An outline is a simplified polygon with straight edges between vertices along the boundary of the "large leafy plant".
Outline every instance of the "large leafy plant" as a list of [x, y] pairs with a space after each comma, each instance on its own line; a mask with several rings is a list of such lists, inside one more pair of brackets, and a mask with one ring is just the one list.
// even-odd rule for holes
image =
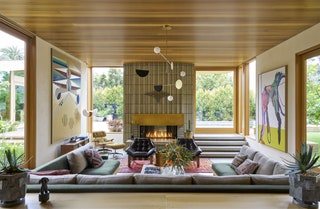
[[15, 149], [6, 149], [4, 153], [4, 156], [0, 162], [0, 173], [12, 174], [15, 173], [26, 172], [27, 170], [21, 167], [24, 162], [24, 154], [17, 155]]
[[166, 161], [164, 166], [172, 166], [172, 168], [183, 169], [183, 166], [188, 166], [190, 162], [193, 158], [192, 152], [185, 147], [181, 145], [180, 145], [174, 141], [171, 142], [165, 145], [165, 147], [162, 151], [165, 155], [165, 157]]
[[305, 174], [310, 172], [312, 170], [311, 169], [319, 167], [320, 165], [318, 162], [320, 156], [317, 155], [313, 153], [313, 147], [304, 143], [302, 143], [301, 148], [301, 152], [297, 152], [297, 155], [291, 154], [290, 155], [294, 160], [294, 162], [288, 161], [289, 160], [284, 160], [284, 163], [289, 173], [293, 173], [298, 174], [298, 173]]

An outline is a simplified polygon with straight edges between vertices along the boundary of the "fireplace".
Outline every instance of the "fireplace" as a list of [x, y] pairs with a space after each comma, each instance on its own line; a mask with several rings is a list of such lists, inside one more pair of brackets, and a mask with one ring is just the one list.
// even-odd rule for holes
[[150, 138], [154, 140], [158, 140], [165, 139], [163, 140], [172, 139], [176, 139], [179, 135], [183, 135], [184, 119], [184, 114], [132, 114], [132, 124], [135, 128], [130, 133], [134, 133], [134, 137], [143, 137]]
[[174, 139], [177, 138], [177, 126], [140, 126], [140, 137], [143, 137], [150, 138], [154, 140], [170, 139]]

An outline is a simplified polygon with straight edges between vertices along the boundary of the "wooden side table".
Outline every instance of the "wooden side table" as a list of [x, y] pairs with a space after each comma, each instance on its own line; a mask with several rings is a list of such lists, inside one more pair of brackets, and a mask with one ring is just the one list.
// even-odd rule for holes
[[61, 155], [65, 154], [78, 148], [82, 146], [83, 146], [89, 142], [89, 138], [84, 138], [86, 139], [79, 139], [74, 142], [69, 142], [65, 144], [62, 144], [60, 148], [61, 150]]

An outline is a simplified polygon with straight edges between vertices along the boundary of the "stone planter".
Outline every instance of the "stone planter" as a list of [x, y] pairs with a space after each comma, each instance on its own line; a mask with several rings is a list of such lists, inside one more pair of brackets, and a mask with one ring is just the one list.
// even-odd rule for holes
[[318, 202], [320, 199], [320, 175], [316, 176], [308, 176], [297, 174], [290, 174], [289, 177], [290, 186], [289, 191], [289, 195], [293, 197], [293, 202], [298, 205], [302, 207], [309, 208], [318, 208]]
[[26, 172], [21, 172], [23, 173], [9, 174], [0, 174], [0, 207], [6, 207], [18, 204], [24, 201], [24, 199], [26, 192], [27, 187], [26, 186], [28, 177], [28, 173]]

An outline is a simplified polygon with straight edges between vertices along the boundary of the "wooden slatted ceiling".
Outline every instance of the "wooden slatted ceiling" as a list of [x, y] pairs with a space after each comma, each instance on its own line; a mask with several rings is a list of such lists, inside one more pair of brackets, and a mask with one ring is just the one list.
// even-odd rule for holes
[[[93, 66], [121, 66], [127, 62], [164, 61], [161, 57], [153, 53], [153, 46], [160, 46], [162, 50], [166, 52], [168, 58], [174, 62], [184, 62], [193, 63], [197, 66], [236, 66], [248, 60], [304, 30], [320, 22], [320, 0], [284, 0], [280, 1], [272, 0], [265, 1], [259, 0], [160, 0], [156, 1], [138, 0], [67, 0], [63, 1], [51, 0], [28, 0], [14, 1], [0, 0], [0, 13], [11, 20], [34, 33], [45, 40]], [[169, 24], [174, 28], [167, 32], [167, 45], [165, 33], [162, 29], [163, 24]]]

